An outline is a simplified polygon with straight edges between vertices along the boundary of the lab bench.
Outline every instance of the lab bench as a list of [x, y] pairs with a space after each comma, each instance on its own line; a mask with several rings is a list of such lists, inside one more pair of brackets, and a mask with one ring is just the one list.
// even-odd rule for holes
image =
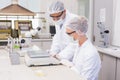
[[0, 80], [87, 80], [85, 79], [81, 76], [76, 73], [67, 67], [66, 67], [62, 65], [56, 66], [49, 66], [33, 67], [28, 67], [25, 65], [23, 57], [19, 57], [21, 58], [20, 63], [21, 64], [15, 65], [11, 65], [10, 59], [9, 58], [9, 54], [7, 49], [0, 49]]
[[96, 47], [98, 50], [100, 54], [101, 60], [101, 65], [102, 65], [99, 76], [99, 80], [120, 80], [120, 75], [119, 77], [120, 73], [120, 48], [116, 47], [103, 48], [99, 47], [96, 46]]

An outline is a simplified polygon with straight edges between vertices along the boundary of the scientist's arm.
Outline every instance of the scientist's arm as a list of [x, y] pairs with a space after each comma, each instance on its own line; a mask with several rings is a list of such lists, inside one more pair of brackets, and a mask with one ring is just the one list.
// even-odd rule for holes
[[62, 59], [66, 59], [70, 61], [71, 61], [73, 57], [75, 52], [76, 44], [72, 43], [70, 43], [65, 47], [66, 48], [62, 50], [57, 56], [58, 58], [62, 60]]
[[77, 73], [78, 74], [80, 74], [78, 69], [77, 69], [73, 63], [67, 60], [63, 59], [62, 61], [61, 59], [61, 64], [65, 65], [66, 66]]
[[54, 57], [56, 54], [60, 52], [59, 43], [59, 37], [58, 39], [59, 34], [57, 33], [56, 33], [53, 38], [53, 39], [50, 51], [50, 55]]
[[59, 62], [62, 62], [60, 63], [68, 67], [74, 71], [79, 74], [79, 72], [73, 63], [68, 60], [64, 59], [63, 59]]

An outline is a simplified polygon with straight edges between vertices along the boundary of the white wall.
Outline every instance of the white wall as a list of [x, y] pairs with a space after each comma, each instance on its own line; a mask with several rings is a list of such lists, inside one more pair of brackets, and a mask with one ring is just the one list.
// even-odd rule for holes
[[113, 34], [112, 45], [119, 46], [120, 48], [120, 36], [119, 38], [120, 30], [120, 0], [115, 0], [114, 3], [114, 23]]
[[[38, 12], [47, 12], [48, 7], [49, 7], [52, 2], [57, 1], [55, 0], [33, 0], [35, 1], [31, 0], [19, 0], [19, 4], [26, 8], [30, 9], [31, 11]], [[62, 1], [67, 9], [76, 14], [78, 13], [78, 9], [77, 0], [59, 0]], [[74, 4], [73, 5], [73, 3], [74, 3]]]
[[89, 14], [87, 14], [89, 22], [89, 25], [87, 34], [90, 40], [93, 42], [93, 27], [94, 29], [93, 24], [93, 1], [95, 0], [89, 0], [89, 9], [86, 10], [90, 10], [86, 12]]

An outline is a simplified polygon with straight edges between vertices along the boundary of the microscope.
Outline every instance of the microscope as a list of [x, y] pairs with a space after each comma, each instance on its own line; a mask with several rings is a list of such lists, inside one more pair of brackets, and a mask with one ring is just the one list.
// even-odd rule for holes
[[109, 47], [109, 30], [107, 30], [106, 31], [104, 22], [97, 22], [97, 25], [100, 30], [100, 37], [101, 35], [100, 42], [100, 47], [104, 47], [105, 48]]

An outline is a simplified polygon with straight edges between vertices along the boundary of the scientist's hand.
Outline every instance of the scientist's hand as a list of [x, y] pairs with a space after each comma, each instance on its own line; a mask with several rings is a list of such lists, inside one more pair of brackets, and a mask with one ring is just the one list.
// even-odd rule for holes
[[73, 66], [73, 63], [65, 59], [62, 59], [61, 62], [62, 64], [70, 68]]
[[58, 60], [60, 60], [60, 58], [58, 54], [50, 54], [50, 56], [56, 58]]
[[56, 53], [50, 53], [51, 58], [52, 57], [56, 57]]

